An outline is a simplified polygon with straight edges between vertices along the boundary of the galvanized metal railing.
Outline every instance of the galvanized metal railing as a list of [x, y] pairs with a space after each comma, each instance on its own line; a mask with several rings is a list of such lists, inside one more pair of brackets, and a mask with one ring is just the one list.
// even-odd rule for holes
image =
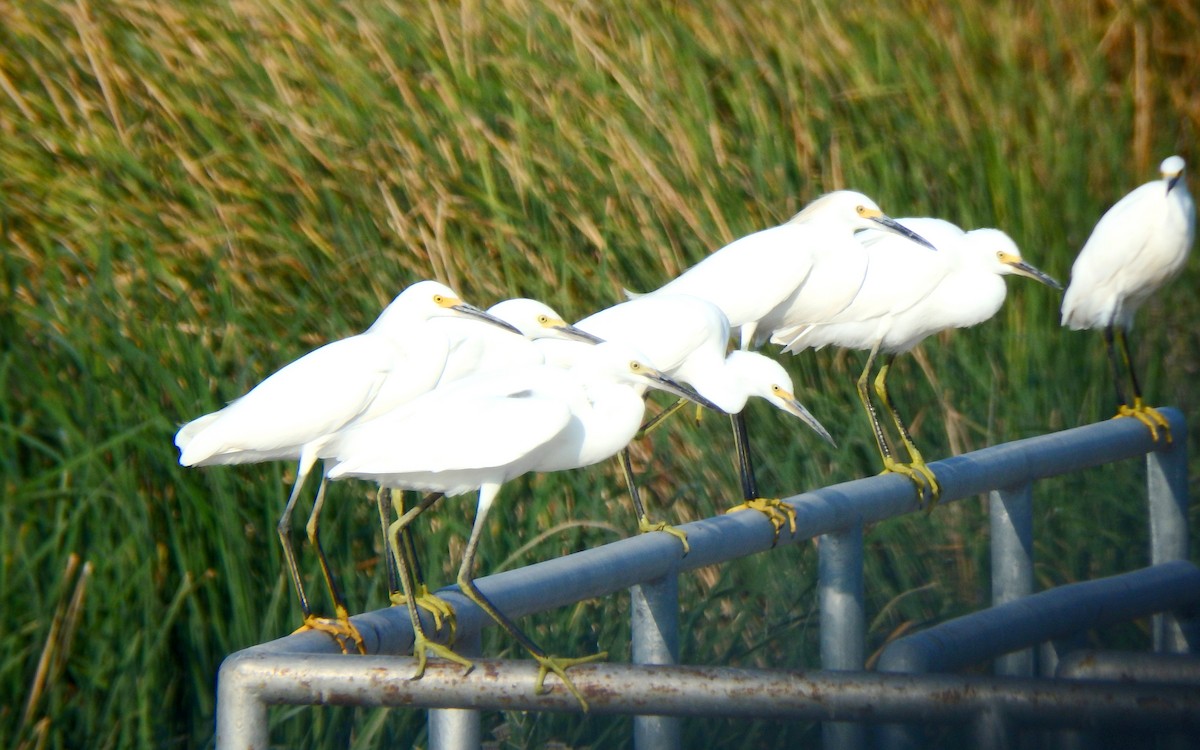
[[[596, 713], [633, 713], [636, 747], [679, 747], [681, 715], [809, 718], [824, 721], [825, 747], [863, 747], [866, 735], [859, 721], [969, 721], [986, 711], [1044, 724], [1152, 719], [1161, 727], [1200, 727], [1200, 688], [1156, 685], [1087, 685], [1032, 679], [1031, 651], [1005, 657], [997, 663], [998, 678], [863, 673], [865, 650], [862, 562], [864, 525], [919, 510], [908, 478], [886, 474], [836, 485], [786, 499], [796, 510], [797, 532], [780, 538], [779, 545], [821, 537], [818, 576], [822, 672], [810, 673], [671, 666], [678, 659], [678, 576], [683, 572], [771, 549], [774, 529], [761, 514], [742, 512], [685, 524], [692, 552], [681, 559], [677, 540], [664, 534], [642, 535], [476, 581], [491, 601], [514, 618], [632, 589], [633, 665], [579, 665], [571, 676]], [[432, 663], [421, 680], [412, 681], [411, 626], [405, 612], [390, 608], [354, 617], [371, 656], [343, 656], [326, 636], [308, 631], [234, 653], [221, 666], [218, 685], [217, 747], [225, 750], [268, 746], [268, 705], [339, 703], [430, 708], [430, 748], [478, 747], [481, 740], [479, 709], [578, 711], [578, 703], [551, 677], [547, 695], [532, 694], [536, 667], [527, 662], [478, 659], [476, 669], [465, 676], [460, 666]], [[1032, 594], [1032, 485], [1036, 480], [1146, 455], [1152, 564], [1188, 559], [1186, 427], [1178, 410], [1165, 409], [1175, 441], [1155, 444], [1145, 427], [1132, 419], [1114, 420], [996, 446], [931, 464], [942, 485], [943, 504], [988, 491], [992, 501], [993, 604], [1003, 604]], [[439, 592], [458, 612], [458, 651], [475, 657], [481, 629], [492, 621], [452, 587]], [[1155, 650], [1169, 653], [1188, 652], [1194, 626], [1169, 612], [1155, 618]]]

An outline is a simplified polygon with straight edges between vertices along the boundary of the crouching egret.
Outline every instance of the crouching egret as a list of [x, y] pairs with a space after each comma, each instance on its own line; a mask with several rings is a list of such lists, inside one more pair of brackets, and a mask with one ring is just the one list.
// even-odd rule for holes
[[418, 661], [416, 677], [422, 676], [428, 654], [470, 663], [425, 636], [412, 597], [410, 572], [400, 548], [402, 530], [443, 495], [457, 495], [478, 489], [478, 508], [457, 578], [462, 591], [512, 636], [540, 663], [539, 692], [548, 673], [556, 673], [585, 709], [588, 704], [564, 671], [574, 664], [603, 658], [604, 654], [578, 659], [551, 658], [483, 595], [473, 583], [474, 561], [489, 510], [502, 484], [527, 472], [551, 472], [588, 466], [611, 457], [628, 444], [639, 428], [644, 411], [642, 392], [650, 386], [692, 398], [697, 396], [647, 365], [641, 355], [615, 341], [589, 346], [570, 370], [545, 365], [504, 370], [468, 378], [443, 386], [389, 413], [342, 432], [331, 447], [337, 461], [328, 473], [331, 479], [354, 477], [371, 480], [385, 486], [433, 493], [390, 525], [389, 538], [408, 597], [414, 633], [413, 653]]
[[[741, 349], [748, 350], [769, 339], [777, 328], [825, 321], [843, 310], [857, 295], [866, 272], [867, 255], [854, 236], [856, 232], [871, 229], [894, 234], [909, 242], [933, 248], [927, 240], [885, 215], [876, 203], [860, 192], [835, 190], [814, 200], [787, 223], [742, 238], [724, 246], [651, 294], [684, 293], [705, 299], [719, 307], [739, 336]], [[771, 508], [790, 517], [790, 509], [776, 500], [761, 498], [752, 471], [743, 470], [744, 495], [762, 511]], [[745, 446], [749, 441], [744, 411], [734, 417], [735, 440]]]
[[[1061, 290], [1059, 283], [1023, 260], [1015, 243], [1003, 232], [993, 229], [980, 229], [965, 233], [953, 224], [935, 218], [899, 219], [902, 224], [933, 240], [939, 252], [929, 252], [891, 234], [868, 232], [858, 235], [869, 257], [861, 291], [845, 309], [827, 321], [776, 330], [772, 341], [791, 353], [830, 345], [869, 351], [866, 364], [857, 382], [859, 397], [870, 420], [885, 471], [902, 473], [915, 483], [922, 503], [928, 490], [931, 508], [937, 501], [940, 489], [935, 476], [926, 464], [887, 390], [887, 376], [896, 355], [909, 351], [927, 337], [942, 330], [972, 326], [991, 318], [999, 309], [1007, 295], [1003, 275], [1018, 274]], [[880, 351], [887, 355], [874, 382], [876, 394], [889, 415], [910, 459], [906, 464], [895, 459], [868, 393], [868, 379]]]
[[[1162, 179], [1141, 185], [1112, 206], [1099, 220], [1072, 267], [1070, 282], [1062, 302], [1062, 325], [1074, 330], [1102, 328], [1111, 364], [1118, 405], [1117, 417], [1134, 417], [1147, 426], [1156, 441], [1161, 426], [1170, 442], [1169, 422], [1159, 412], [1144, 403], [1127, 342], [1136, 310], [1182, 270], [1195, 237], [1195, 207], [1186, 182], [1184, 159], [1171, 155], [1160, 164]], [[1122, 362], [1132, 390], [1132, 402], [1127, 397], [1122, 382]], [[1120, 363], [1114, 344], [1115, 337], [1120, 348]]]
[[318, 519], [324, 500], [325, 481], [323, 477], [306, 529], [316, 554], [336, 612], [336, 621], [314, 616], [305, 593], [291, 539], [290, 519], [302, 486], [330, 436], [348, 425], [384, 412], [433, 388], [441, 375], [450, 349], [447, 339], [427, 325], [428, 319], [445, 316], [470, 317], [505, 327], [509, 325], [461, 301], [451, 289], [435, 281], [421, 281], [403, 290], [366, 332], [327, 344], [288, 364], [223, 409], [192, 420], [180, 429], [175, 438], [182, 466], [250, 463], [277, 460], [298, 460], [296, 478], [278, 526], [287, 568], [298, 596], [306, 627], [330, 633], [344, 650], [349, 640], [362, 653], [362, 637], [348, 620], [349, 615], [319, 543]]
[[[715, 304], [691, 295], [659, 292], [633, 299], [599, 311], [577, 322], [577, 327], [602, 339], [629, 344], [648, 358], [649, 364], [676, 380], [686, 384], [730, 415], [741, 413], [750, 397], [761, 397], [777, 408], [801, 420], [829, 443], [833, 442], [827, 430], [794, 396], [791, 378], [780, 364], [760, 354], [740, 351], [727, 354], [730, 331], [729, 321]], [[794, 527], [794, 516], [775, 510], [767, 500], [758, 497], [749, 448], [735, 431], [735, 444], [745, 503], [761, 510], [771, 519], [777, 534], [786, 520]], [[650, 522], [640, 501], [627, 451], [620, 455], [641, 531], [662, 530], [680, 537], [687, 549], [684, 533], [664, 523]], [[642, 428], [645, 433], [686, 401], [681, 399], [676, 405], [662, 412]], [[554, 345], [550, 351], [561, 351], [562, 347]]]

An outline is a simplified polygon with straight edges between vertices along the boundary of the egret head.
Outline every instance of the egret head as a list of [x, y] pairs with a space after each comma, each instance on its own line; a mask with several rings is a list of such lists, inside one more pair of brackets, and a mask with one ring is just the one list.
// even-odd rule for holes
[[738, 380], [746, 389], [748, 395], [762, 398], [777, 408], [800, 419], [831, 445], [836, 445], [825, 427], [801, 404], [794, 394], [793, 382], [785, 368], [777, 361], [766, 356], [753, 352], [737, 350], [729, 354], [726, 367], [733, 370]]
[[1019, 248], [1007, 234], [997, 229], [977, 229], [967, 233], [968, 242], [972, 252], [978, 252], [997, 274], [1004, 275], [1014, 274], [1033, 279], [1061, 292], [1063, 287], [1053, 278], [1022, 259]]
[[462, 301], [454, 291], [440, 282], [426, 280], [412, 284], [400, 293], [385, 309], [370, 328], [368, 332], [381, 333], [397, 332], [414, 323], [437, 317], [463, 317], [482, 320], [519, 334], [519, 330], [508, 323]]
[[1167, 183], [1167, 191], [1169, 192], [1183, 178], [1185, 167], [1185, 162], [1183, 158], [1177, 155], [1172, 155], [1163, 160], [1160, 166], [1160, 170], [1163, 178]]
[[599, 343], [601, 339], [569, 324], [554, 310], [540, 301], [526, 298], [515, 298], [500, 302], [488, 309], [488, 313], [514, 326], [528, 339], [535, 340], [548, 338], [581, 341], [589, 343]]
[[853, 191], [843, 190], [828, 193], [814, 200], [788, 222], [791, 223], [814, 223], [818, 222], [835, 223], [855, 231], [870, 229], [877, 229], [894, 233], [907, 238], [933, 250], [937, 250], [934, 246], [916, 233], [903, 226], [882, 212], [876, 203], [864, 194]]

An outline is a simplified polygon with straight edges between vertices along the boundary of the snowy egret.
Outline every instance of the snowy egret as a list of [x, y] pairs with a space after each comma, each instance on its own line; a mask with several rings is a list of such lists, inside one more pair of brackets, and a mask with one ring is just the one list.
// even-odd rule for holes
[[[1112, 368], [1118, 405], [1117, 417], [1132, 416], [1147, 425], [1156, 441], [1161, 426], [1170, 442], [1169, 422], [1158, 411], [1144, 403], [1129, 351], [1127, 338], [1137, 309], [1182, 270], [1195, 237], [1195, 206], [1186, 183], [1184, 159], [1171, 155], [1160, 164], [1162, 179], [1141, 185], [1112, 206], [1099, 220], [1072, 267], [1070, 282], [1062, 302], [1062, 325], [1074, 330], [1102, 328]], [[1121, 361], [1127, 371], [1133, 397], [1132, 402], [1127, 398], [1122, 382]], [[1114, 344], [1114, 333], [1120, 347], [1120, 363]]]
[[[660, 292], [638, 297], [597, 312], [577, 322], [577, 327], [602, 339], [629, 344], [648, 358], [649, 364], [674, 379], [688, 385], [730, 415], [742, 412], [750, 396], [763, 398], [776, 407], [798, 418], [829, 442], [833, 442], [828, 432], [794, 396], [791, 378], [780, 364], [764, 356], [747, 352], [727, 353], [730, 331], [729, 321], [715, 304], [691, 295]], [[640, 500], [627, 452], [622, 452], [621, 459], [641, 531], [661, 530], [677, 535], [686, 543], [682, 532], [663, 523], [650, 523]], [[755, 483], [746, 477], [753, 473], [747, 445], [735, 440], [744, 492]], [[559, 357], [569, 353], [570, 347], [552, 346], [550, 358]], [[780, 530], [784, 518], [767, 509], [762, 509]], [[761, 498], [747, 495], [743, 499], [756, 508]], [[651, 426], [673, 411], [673, 406], [654, 419]]]
[[[589, 346], [570, 370], [545, 365], [503, 370], [470, 377], [443, 386], [399, 408], [341, 433], [331, 446], [338, 459], [327, 475], [332, 479], [356, 476], [388, 487], [433, 493], [399, 518], [389, 529], [389, 541], [399, 565], [406, 567], [400, 547], [402, 530], [439, 498], [478, 490], [477, 512], [458, 575], [460, 589], [520, 643], [540, 664], [538, 691], [549, 671], [558, 675], [586, 709], [588, 705], [564, 671], [572, 665], [604, 656], [565, 660], [550, 657], [479, 591], [473, 581], [474, 560], [489, 509], [503, 483], [528, 472], [550, 472], [589, 466], [614, 455], [635, 436], [644, 414], [643, 391], [650, 386], [694, 399], [696, 395], [650, 367], [636, 351], [615, 341]], [[465, 663], [466, 659], [427, 639], [409, 595], [418, 678], [430, 653]], [[404, 568], [400, 575], [408, 596], [411, 578]]]
[[471, 317], [507, 327], [505, 323], [461, 301], [451, 289], [435, 281], [421, 281], [403, 290], [366, 332], [326, 344], [283, 367], [225, 408], [190, 421], [179, 430], [175, 439], [183, 466], [250, 463], [275, 460], [298, 460], [297, 474], [278, 528], [288, 570], [299, 598], [305, 626], [331, 633], [345, 649], [347, 638], [362, 652], [362, 639], [348, 620], [348, 614], [318, 542], [318, 517], [324, 501], [324, 477], [316, 497], [307, 530], [335, 606], [337, 621], [314, 617], [305, 594], [290, 536], [290, 518], [302, 487], [328, 438], [351, 423], [380, 414], [436, 386], [449, 352], [449, 341], [426, 324], [429, 319], [444, 316]]
[[[1062, 289], [1056, 281], [1023, 260], [1015, 243], [1005, 233], [994, 229], [980, 229], [965, 233], [956, 226], [938, 219], [917, 218], [898, 221], [933, 241], [940, 252], [932, 253], [889, 234], [869, 232], [858, 235], [870, 257], [860, 293], [843, 311], [823, 323], [777, 329], [772, 341], [793, 352], [832, 345], [869, 351], [867, 362], [857, 382], [859, 396], [871, 422], [885, 470], [907, 475], [916, 485], [922, 501], [928, 488], [931, 508], [939, 494], [938, 482], [918, 451], [886, 388], [886, 379], [896, 355], [909, 351], [927, 337], [942, 330], [973, 326], [994, 316], [1007, 296], [1003, 275], [1014, 274], [1030, 277], [1055, 289]], [[877, 396], [888, 413], [909, 456], [908, 464], [895, 461], [868, 392], [867, 381], [880, 351], [887, 355], [874, 383]]]

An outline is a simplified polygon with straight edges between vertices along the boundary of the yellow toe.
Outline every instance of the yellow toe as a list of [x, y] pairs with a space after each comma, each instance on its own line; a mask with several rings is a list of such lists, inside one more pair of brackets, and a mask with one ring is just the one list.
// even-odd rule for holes
[[756, 510], [766, 516], [773, 526], [775, 531], [775, 539], [777, 542], [785, 523], [789, 528], [790, 533], [794, 535], [796, 531], [796, 511], [790, 504], [774, 498], [753, 498], [733, 507], [725, 512], [729, 513], [744, 510]]
[[690, 549], [685, 532], [664, 522], [652, 522], [644, 517], [639, 520], [639, 530], [641, 533], [656, 532], [663, 532], [672, 535], [679, 539], [683, 547], [684, 555], [687, 555]]
[[557, 675], [572, 694], [577, 698], [585, 714], [589, 708], [587, 702], [573, 682], [566, 674], [566, 670], [573, 666], [607, 659], [607, 651], [586, 657], [566, 659], [547, 656], [535, 656], [539, 664], [539, 671], [537, 681], [535, 685], [535, 693], [541, 694], [546, 692], [544, 684], [546, 678], [551, 672]]
[[294, 632], [299, 632], [307, 630], [314, 630], [326, 633], [337, 643], [343, 653], [349, 653], [348, 644], [353, 643], [358, 654], [366, 654], [365, 644], [360, 633], [350, 620], [347, 613], [342, 610], [337, 618], [324, 618], [309, 614], [306, 618], [303, 625]]

